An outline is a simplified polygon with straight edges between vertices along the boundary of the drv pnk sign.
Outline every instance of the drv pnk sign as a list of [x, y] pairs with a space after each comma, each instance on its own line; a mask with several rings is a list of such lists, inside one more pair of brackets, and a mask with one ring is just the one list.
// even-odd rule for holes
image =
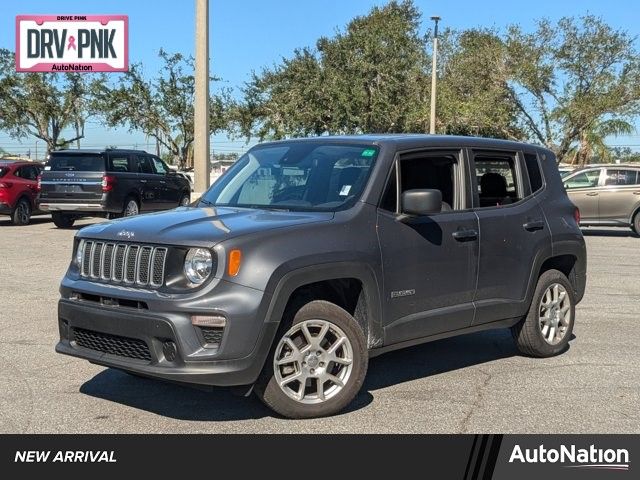
[[128, 70], [128, 16], [124, 15], [18, 15], [16, 19], [16, 70], [20, 72], [123, 72]]

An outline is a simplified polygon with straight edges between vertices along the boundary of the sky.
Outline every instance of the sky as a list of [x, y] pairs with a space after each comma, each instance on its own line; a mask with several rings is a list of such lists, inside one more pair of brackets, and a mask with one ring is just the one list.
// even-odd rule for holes
[[[212, 74], [223, 79], [220, 84], [237, 90], [249, 79], [251, 73], [291, 55], [296, 48], [313, 45], [320, 36], [330, 36], [338, 29], [342, 29], [353, 16], [366, 14], [375, 5], [384, 5], [386, 1], [364, 0], [227, 0], [210, 0], [210, 50]], [[129, 63], [142, 62], [148, 75], [153, 77], [160, 65], [157, 53], [160, 48], [173, 52], [194, 54], [195, 1], [191, 0], [0, 0], [0, 48], [15, 49], [15, 16], [21, 14], [77, 15], [82, 14], [125, 14], [129, 16]], [[540, 0], [532, 1], [502, 0], [414, 0], [423, 15], [422, 32], [431, 28], [430, 15], [442, 16], [441, 26], [457, 29], [476, 27], [503, 27], [510, 24], [520, 24], [524, 30], [534, 30], [536, 19], [544, 17], [554, 20], [564, 17], [591, 13], [602, 17], [613, 27], [625, 29], [633, 35], [640, 35], [640, 3], [636, 0]], [[91, 119], [87, 125], [82, 146], [118, 145], [122, 147], [155, 148], [153, 142], [137, 132], [130, 133], [125, 129], [107, 129]], [[20, 143], [0, 131], [0, 147], [12, 153], [35, 153], [36, 139], [28, 139]], [[223, 135], [212, 137], [212, 149], [219, 152], [242, 151], [247, 148], [244, 140], [232, 140]], [[640, 146], [640, 131], [636, 135], [611, 139], [610, 144]], [[43, 143], [39, 141], [39, 151], [43, 150]]]

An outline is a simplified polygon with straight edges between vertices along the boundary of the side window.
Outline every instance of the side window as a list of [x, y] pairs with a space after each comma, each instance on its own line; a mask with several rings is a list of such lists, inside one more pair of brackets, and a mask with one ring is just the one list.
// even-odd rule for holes
[[139, 173], [150, 174], [154, 173], [150, 157], [145, 155], [139, 155], [135, 157], [135, 163], [137, 168], [133, 169]]
[[[442, 211], [448, 211], [453, 209], [455, 196], [454, 167], [457, 163], [457, 154], [423, 152], [403, 155], [400, 159], [400, 192], [416, 189], [436, 189], [441, 191], [443, 200]], [[389, 211], [395, 212], [397, 199], [396, 171], [394, 166], [379, 207]]]
[[589, 188], [597, 186], [600, 174], [600, 170], [589, 170], [591, 171], [582, 172], [568, 178], [564, 179], [564, 184], [566, 189]]
[[164, 175], [167, 173], [167, 169], [164, 163], [159, 159], [155, 157], [151, 157], [152, 159], [155, 173], [158, 174]]
[[524, 156], [532, 193], [534, 193], [541, 189], [543, 185], [541, 169], [538, 160], [537, 155], [533, 154], [525, 153]]
[[27, 167], [19, 167], [14, 171], [13, 176], [16, 177], [20, 178], [24, 178], [24, 169]]
[[522, 199], [522, 185], [517, 185], [516, 158], [515, 154], [494, 152], [476, 152], [474, 155], [475, 174], [477, 180], [479, 205], [481, 208], [486, 207], [504, 206], [518, 201]]
[[130, 172], [129, 159], [127, 155], [112, 155], [109, 159], [108, 166], [109, 164], [109, 171], [114, 172]]
[[638, 177], [638, 172], [631, 170], [621, 170], [607, 169], [605, 181], [606, 186], [612, 186], [619, 185], [617, 186], [634, 185], [638, 183], [637, 175]]

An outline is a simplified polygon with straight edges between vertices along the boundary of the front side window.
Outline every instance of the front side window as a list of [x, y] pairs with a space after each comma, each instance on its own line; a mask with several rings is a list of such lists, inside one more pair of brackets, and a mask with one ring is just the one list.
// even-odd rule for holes
[[163, 175], [167, 173], [167, 169], [162, 161], [154, 157], [152, 157], [154, 168], [156, 174], [161, 174]]
[[476, 153], [474, 156], [475, 172], [477, 183], [479, 204], [481, 208], [488, 207], [504, 206], [517, 202], [523, 198], [521, 186], [517, 185], [516, 158], [515, 154], [489, 153]]
[[605, 184], [607, 186], [620, 186], [635, 185], [639, 183], [638, 174], [639, 176], [640, 172], [634, 170], [612, 169], [607, 169], [606, 173]]
[[205, 194], [202, 201], [204, 205], [246, 207], [251, 208], [269, 208], [308, 211], [334, 211], [350, 207], [360, 196], [365, 186], [378, 153], [378, 148], [372, 146], [309, 142], [293, 142], [277, 145], [255, 147], [240, 158]]
[[588, 188], [597, 187], [600, 174], [600, 170], [589, 170], [591, 171], [581, 172], [568, 178], [564, 179], [564, 184], [566, 189]]
[[[399, 159], [400, 169], [400, 190], [401, 194], [408, 190], [421, 189], [437, 189], [442, 193], [442, 211], [449, 211], [453, 209], [455, 196], [454, 167], [457, 163], [457, 154], [429, 152], [404, 154]], [[396, 167], [394, 167], [381, 201], [380, 208], [394, 212], [398, 211], [397, 204], [397, 190]]]

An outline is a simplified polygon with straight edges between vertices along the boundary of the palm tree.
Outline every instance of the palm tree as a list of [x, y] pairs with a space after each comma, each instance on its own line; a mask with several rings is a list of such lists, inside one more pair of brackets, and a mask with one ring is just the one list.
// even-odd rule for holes
[[607, 137], [634, 133], [635, 129], [633, 125], [625, 120], [615, 119], [609, 119], [594, 124], [580, 133], [578, 145], [572, 148], [568, 154], [569, 163], [579, 166], [585, 165], [590, 158], [597, 157], [603, 163], [608, 163], [613, 159], [611, 149], [606, 145], [605, 141]]

